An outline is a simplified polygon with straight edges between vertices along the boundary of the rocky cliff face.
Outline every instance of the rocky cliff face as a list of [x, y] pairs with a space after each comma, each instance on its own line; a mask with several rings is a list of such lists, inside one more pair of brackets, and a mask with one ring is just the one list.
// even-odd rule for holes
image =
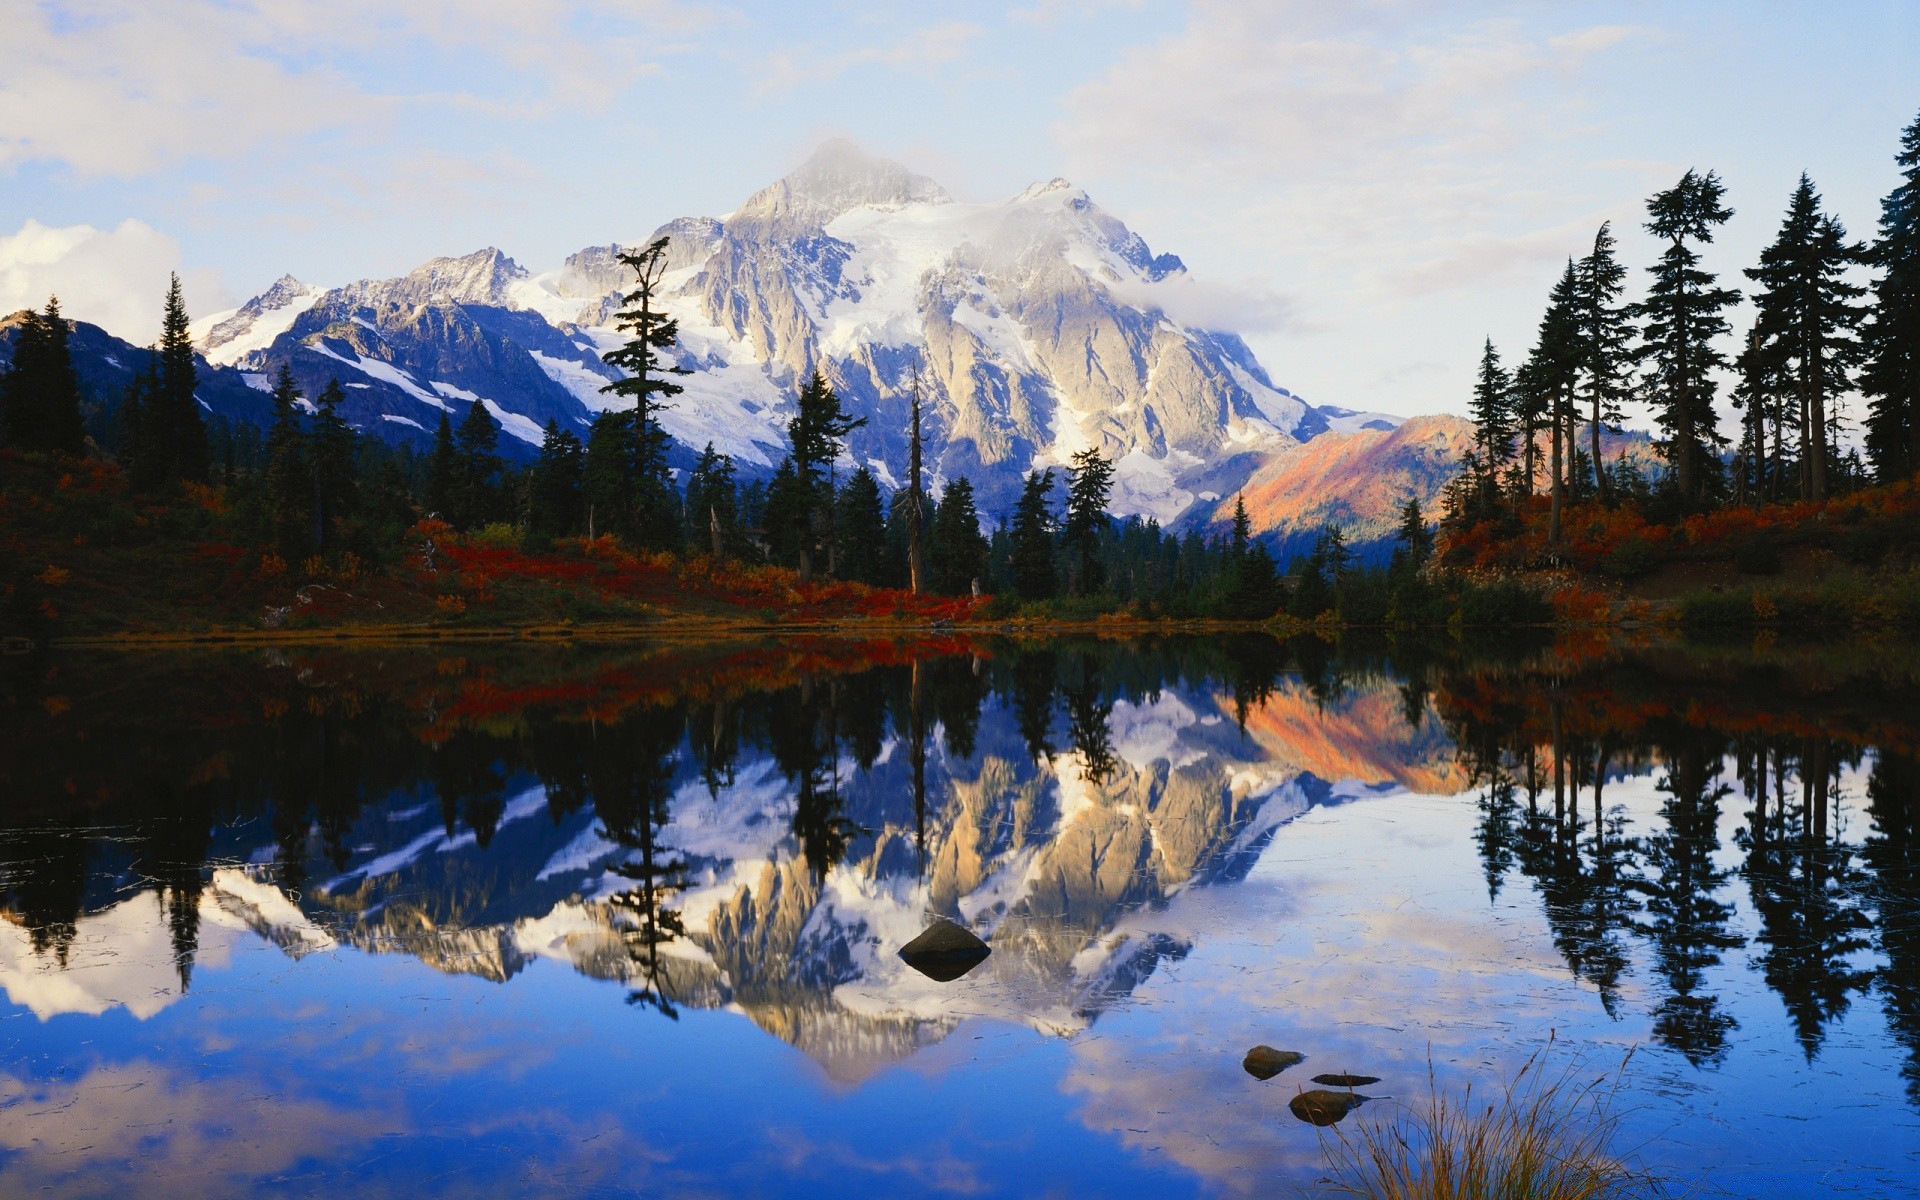
[[[1079, 449], [1092, 446], [1119, 461], [1113, 509], [1170, 522], [1203, 513], [1270, 460], [1339, 430], [1393, 427], [1393, 418], [1311, 405], [1276, 385], [1237, 334], [1180, 319], [1186, 266], [1148, 244], [1071, 183], [1056, 179], [996, 203], [960, 203], [932, 180], [837, 141], [723, 218], [678, 218], [653, 233], [670, 239], [665, 305], [680, 321], [679, 363], [694, 372], [663, 420], [683, 462], [709, 443], [735, 457], [747, 475], [768, 473], [783, 454], [793, 396], [809, 373], [820, 369], [866, 422], [850, 439], [848, 468], [865, 463], [890, 487], [905, 479], [909, 394], [921, 389], [933, 482], [969, 476], [988, 514], [1006, 511], [1028, 469], [1062, 465]], [[309, 392], [336, 375], [353, 394], [348, 419], [389, 439], [422, 441], [444, 410], [484, 402], [523, 454], [530, 454], [547, 419], [579, 427], [610, 402], [598, 389], [615, 376], [599, 357], [622, 341], [612, 321], [630, 277], [611, 244], [582, 249], [555, 269], [532, 275], [496, 249], [430, 261], [402, 278], [355, 283], [323, 293], [288, 278], [238, 310], [203, 322], [206, 353], [265, 380], [284, 361]]]

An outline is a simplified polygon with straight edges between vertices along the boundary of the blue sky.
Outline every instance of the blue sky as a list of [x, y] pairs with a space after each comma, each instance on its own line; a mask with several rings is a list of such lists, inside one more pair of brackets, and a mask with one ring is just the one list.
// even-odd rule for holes
[[140, 5], [0, 1], [0, 307], [12, 309], [58, 288], [72, 313], [141, 340], [154, 336], [166, 271], [181, 269], [196, 313], [232, 305], [287, 271], [320, 285], [401, 273], [427, 258], [495, 244], [536, 270], [585, 245], [639, 237], [674, 215], [722, 214], [837, 134], [933, 176], [962, 198], [991, 199], [1061, 174], [1237, 302], [1231, 316], [1279, 382], [1316, 401], [1402, 412], [1461, 410], [1483, 336], [1519, 357], [1561, 260], [1584, 250], [1600, 220], [1613, 219], [1637, 281], [1654, 250], [1638, 229], [1644, 198], [1691, 166], [1719, 170], [1737, 214], [1709, 261], [1729, 274], [1753, 263], [1803, 169], [1856, 236], [1872, 232], [1900, 129], [1920, 114], [1920, 5], [1910, 1], [1484, 4], [1045, 0], [931, 6], [548, 0], [162, 0]]

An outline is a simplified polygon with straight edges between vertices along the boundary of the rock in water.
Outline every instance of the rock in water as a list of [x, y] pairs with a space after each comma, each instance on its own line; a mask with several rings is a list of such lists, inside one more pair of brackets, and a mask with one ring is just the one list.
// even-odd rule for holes
[[1298, 1119], [1316, 1126], [1332, 1126], [1369, 1098], [1352, 1093], [1316, 1089], [1299, 1093], [1289, 1103], [1289, 1108]]
[[1313, 1077], [1312, 1081], [1329, 1087], [1354, 1088], [1371, 1085], [1380, 1082], [1378, 1077], [1340, 1073], [1318, 1075]]
[[942, 919], [897, 951], [901, 959], [914, 969], [939, 982], [946, 982], [963, 977], [991, 954], [991, 947], [963, 926]]
[[1305, 1056], [1299, 1052], [1278, 1050], [1263, 1044], [1249, 1050], [1243, 1060], [1243, 1068], [1251, 1075], [1260, 1080], [1270, 1079], [1286, 1069], [1303, 1061]]

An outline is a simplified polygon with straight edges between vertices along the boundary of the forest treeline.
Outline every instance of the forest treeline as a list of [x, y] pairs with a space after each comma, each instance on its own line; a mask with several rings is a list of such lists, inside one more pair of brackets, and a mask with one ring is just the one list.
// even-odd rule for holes
[[[945, 596], [995, 596], [988, 617], [1076, 618], [1126, 610], [1134, 616], [1263, 620], [1279, 614], [1357, 624], [1540, 624], [1555, 616], [1542, 588], [1524, 583], [1528, 570], [1571, 566], [1629, 578], [1681, 553], [1729, 554], [1753, 574], [1779, 570], [1781, 545], [1826, 516], [1805, 506], [1896, 489], [1844, 511], [1850, 559], [1870, 567], [1911, 554], [1920, 526], [1909, 480], [1920, 459], [1920, 119], [1901, 138], [1901, 184], [1884, 200], [1877, 239], [1856, 244], [1803, 176], [1775, 239], [1751, 270], [1756, 316], [1736, 357], [1721, 350], [1739, 294], [1702, 266], [1701, 250], [1732, 215], [1717, 176], [1693, 170], [1648, 201], [1646, 228], [1664, 244], [1643, 296], [1631, 302], [1610, 225], [1560, 274], [1531, 352], [1510, 372], [1489, 340], [1472, 400], [1475, 442], [1445, 494], [1438, 547], [1417, 499], [1407, 501], [1390, 562], [1363, 566], [1337, 526], [1323, 529], [1310, 552], [1278, 564], [1238, 502], [1227, 530], [1170, 532], [1153, 519], [1109, 513], [1115, 464], [1090, 447], [1065, 466], [1032, 471], [1011, 514], [983, 514], [964, 474], [931, 481], [923, 468], [917, 379], [912, 394], [909, 479], [899, 485], [847, 457], [847, 436], [861, 425], [818, 371], [798, 391], [786, 454], [768, 478], [751, 477], [710, 443], [688, 469], [673, 469], [661, 415], [680, 393], [676, 323], [657, 303], [666, 239], [619, 256], [636, 278], [617, 320], [629, 340], [606, 358], [625, 375], [602, 390], [632, 404], [600, 413], [582, 432], [550, 421], [534, 461], [521, 467], [500, 452], [501, 424], [482, 403], [448, 402], [426, 453], [391, 445], [347, 425], [337, 380], [307, 397], [279, 363], [267, 428], [202, 416], [188, 319], [176, 278], [165, 300], [162, 334], [122, 401], [109, 447], [87, 439], [66, 321], [56, 301], [25, 317], [0, 386], [0, 435], [18, 453], [111, 458], [136, 504], [207, 495], [226, 518], [221, 537], [317, 578], [343, 561], [354, 571], [387, 571], [405, 557], [423, 520], [442, 522], [464, 537], [540, 555], [571, 539], [611, 538], [636, 553], [790, 568], [802, 584], [818, 577]], [[1659, 425], [1655, 462], [1607, 452], [1630, 401], [1648, 405]], [[1848, 443], [1849, 395], [1865, 396], [1864, 456]], [[133, 515], [117, 536], [163, 537], [165, 523]], [[1740, 415], [1737, 440], [1719, 432], [1721, 403]], [[1733, 510], [1759, 515], [1740, 524], [1699, 519]], [[1821, 528], [1801, 540], [1834, 543]], [[1723, 399], [1719, 375], [1736, 377]]]
[[[1283, 574], [1238, 503], [1228, 531], [1171, 533], [1153, 519], [1110, 514], [1115, 464], [1093, 447], [1028, 475], [1014, 510], [989, 526], [964, 474], [930, 485], [922, 466], [919, 392], [914, 386], [909, 481], [889, 489], [868, 465], [845, 470], [847, 435], [861, 425], [818, 371], [801, 387], [788, 428], [789, 450], [768, 479], [749, 478], [710, 444], [684, 472], [671, 469], [661, 413], [682, 390], [665, 353], [678, 341], [676, 324], [654, 302], [667, 244], [664, 239], [621, 256], [638, 281], [618, 319], [631, 340], [607, 359], [627, 374], [605, 390], [633, 404], [600, 413], [582, 434], [550, 421], [534, 461], [519, 467], [500, 451], [501, 424], [483, 403], [449, 403], [425, 454], [355, 431], [340, 414], [346, 397], [337, 379], [307, 397], [283, 361], [273, 375], [270, 423], [263, 429], [201, 414], [188, 318], [176, 278], [165, 299], [162, 335], [121, 404], [111, 450], [86, 440], [66, 321], [55, 300], [26, 318], [0, 389], [0, 425], [12, 450], [55, 459], [95, 454], [121, 475], [133, 512], [81, 536], [132, 539], [168, 537], [165, 509], [183, 497], [219, 514], [217, 531], [189, 521], [177, 535], [237, 544], [260, 556], [269, 575], [322, 580], [393, 569], [420, 546], [422, 528], [447, 528], [470, 541], [540, 555], [571, 541], [610, 539], [634, 553], [790, 568], [801, 583], [824, 578], [943, 596], [996, 596], [988, 616], [1088, 617], [1125, 609], [1138, 616], [1262, 620], [1284, 610], [1307, 620], [1339, 608], [1348, 617], [1445, 620], [1456, 612], [1461, 588], [1419, 582], [1432, 542], [1417, 502], [1407, 506], [1400, 547], [1389, 570], [1361, 570], [1337, 528]], [[8, 584], [21, 596], [35, 590], [17, 579]]]
[[[1445, 495], [1441, 562], [1451, 565], [1508, 568], [1592, 564], [1572, 542], [1597, 540], [1606, 573], [1629, 576], [1657, 567], [1664, 538], [1646, 527], [1671, 528], [1702, 515], [1736, 508], [1756, 513], [1725, 551], [1742, 555], [1744, 572], [1777, 571], [1780, 528], [1803, 520], [1808, 509], [1876, 489], [1902, 488], [1920, 468], [1920, 119], [1903, 131], [1896, 159], [1901, 181], [1883, 201], [1876, 238], [1854, 241], [1804, 173], [1792, 193], [1775, 237], [1745, 274], [1754, 317], [1730, 355], [1724, 345], [1735, 335], [1728, 314], [1744, 295], [1703, 265], [1702, 252], [1733, 214], [1716, 173], [1691, 170], [1647, 201], [1644, 228], [1662, 247], [1636, 300], [1610, 224], [1602, 224], [1584, 255], [1568, 261], [1550, 292], [1533, 346], [1511, 370], [1490, 339], [1485, 345], [1471, 403], [1474, 446]], [[1643, 405], [1656, 419], [1655, 460], [1609, 450], [1630, 402]], [[1721, 430], [1722, 415], [1734, 416], [1732, 437]]]

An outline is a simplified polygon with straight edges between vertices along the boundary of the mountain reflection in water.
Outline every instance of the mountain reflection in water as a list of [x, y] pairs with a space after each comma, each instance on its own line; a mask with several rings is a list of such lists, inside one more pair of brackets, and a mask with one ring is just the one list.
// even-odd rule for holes
[[[1525, 1053], [1552, 1028], [1606, 1054], [1640, 1041], [1636, 1130], [1655, 1164], [1737, 1189], [1844, 1164], [1865, 1189], [1920, 1185], [1920, 733], [1912, 668], [1896, 654], [1534, 650], [1491, 662], [1404, 645], [1328, 647], [1249, 635], [1200, 639], [842, 641], [823, 638], [701, 647], [328, 651], [0, 659], [7, 725], [0, 735], [0, 1018], [0, 1092], [13, 1132], [0, 1135], [0, 1177], [91, 1195], [120, 1170], [61, 1122], [139, 1126], [61, 1089], [159, 1085], [171, 1102], [293, 1074], [279, 1156], [236, 1156], [217, 1191], [267, 1191], [276, 1170], [312, 1185], [460, 1191], [423, 1150], [380, 1160], [372, 1124], [420, 1135], [421, 1085], [336, 1080], [335, 1006], [385, 1007], [418, 1041], [467, 1040], [514, 1162], [573, 1165], [532, 1181], [466, 1164], [461, 1180], [514, 1194], [605, 1189], [913, 1193], [959, 1186], [1025, 1195], [1050, 1170], [1070, 1193], [1245, 1192], [1317, 1174], [1318, 1143], [1281, 1123], [1295, 1083], [1250, 1081], [1239, 1057], [1275, 1028], [1320, 1071], [1381, 1076], [1375, 1095], [1414, 1095], [1429, 1051], [1448, 1080]], [[713, 1082], [712, 1108], [623, 1120], [655, 1182], [553, 1141], [597, 1096], [593, 1039], [666, 1038], [650, 1054], [718, 1055], [746, 1074], [766, 1069], [766, 1051], [738, 1038], [741, 1016], [818, 1065], [751, 1102]], [[508, 1084], [533, 1025], [593, 1004], [603, 980], [627, 1000], [569, 1049], [540, 1046], [543, 1116]], [[992, 955], [951, 983], [915, 971], [896, 951], [941, 919], [986, 938]], [[510, 986], [476, 994], [472, 1019], [407, 1009], [417, 973], [361, 970], [389, 962]], [[939, 1079], [925, 1112], [944, 1167], [892, 1165], [903, 1081]], [[202, 1067], [193, 1048], [254, 1040], [278, 1049], [281, 1063]], [[263, 995], [304, 1013], [263, 1032], [235, 1013]], [[837, 1098], [831, 1130], [786, 1125], [823, 1094]], [[741, 1122], [798, 1141], [742, 1149]], [[1003, 1130], [974, 1107], [1009, 1106], [1029, 1118]], [[1003, 1046], [987, 1064], [963, 1049], [982, 1038]]]

